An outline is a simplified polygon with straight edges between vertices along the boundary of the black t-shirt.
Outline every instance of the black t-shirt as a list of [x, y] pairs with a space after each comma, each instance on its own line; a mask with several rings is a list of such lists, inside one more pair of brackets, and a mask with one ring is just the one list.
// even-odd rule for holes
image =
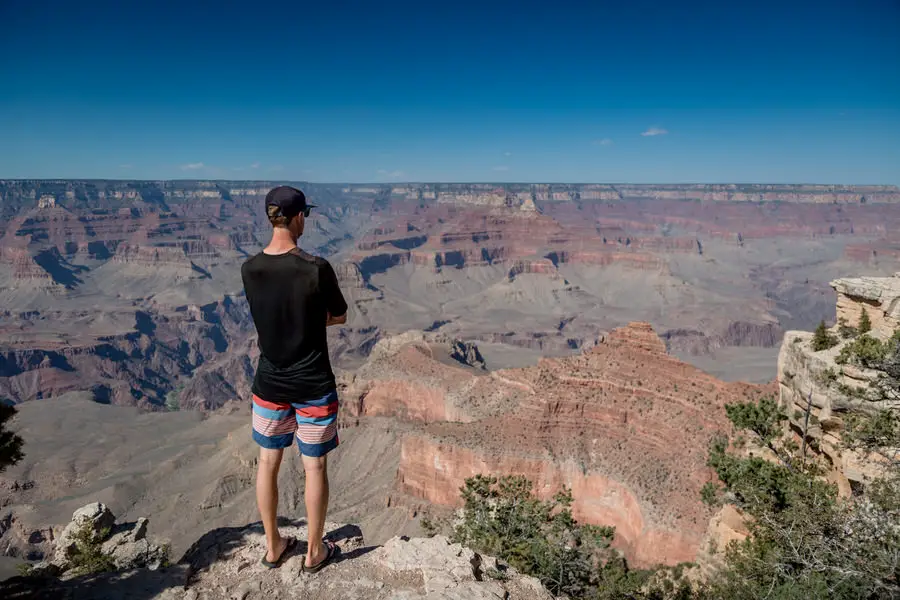
[[340, 290], [335, 272], [327, 260], [296, 249], [283, 254], [271, 255], [260, 252], [243, 263], [241, 271], [244, 288], [258, 335], [258, 342], [261, 352], [252, 388], [253, 393], [265, 400], [275, 402], [301, 402], [321, 398], [335, 387], [335, 379], [328, 355], [326, 331], [327, 312], [336, 318], [346, 313], [347, 305]]

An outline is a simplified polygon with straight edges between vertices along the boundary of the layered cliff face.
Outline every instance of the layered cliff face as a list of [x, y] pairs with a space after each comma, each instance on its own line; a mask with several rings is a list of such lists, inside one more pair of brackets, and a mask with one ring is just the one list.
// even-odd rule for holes
[[[878, 461], [864, 460], [858, 453], [842, 448], [840, 436], [847, 415], [857, 412], [871, 414], [880, 409], [898, 410], [898, 398], [890, 398], [876, 392], [875, 385], [884, 374], [876, 370], [845, 363], [838, 357], [845, 346], [852, 343], [852, 339], [842, 339], [836, 326], [831, 333], [838, 342], [834, 347], [817, 351], [812, 346], [813, 333], [797, 331], [787, 331], [778, 359], [778, 385], [780, 400], [791, 420], [791, 429], [798, 434], [803, 431], [807, 408], [810, 414], [807, 435], [815, 442], [811, 447], [827, 458], [832, 467], [829, 478], [837, 484], [841, 493], [850, 494], [854, 483], [863, 483], [878, 472]], [[900, 329], [900, 273], [892, 277], [869, 277], [838, 279], [831, 283], [837, 294], [837, 316], [854, 327], [865, 309], [873, 326], [869, 335], [877, 339], [886, 340]]]
[[837, 320], [843, 319], [852, 324], [858, 323], [864, 309], [868, 313], [872, 324], [872, 335], [883, 338], [889, 338], [900, 326], [900, 271], [892, 277], [868, 277], [837, 279], [831, 283], [837, 295]]
[[136, 268], [165, 269], [172, 272], [176, 277], [189, 278], [196, 275], [193, 266], [184, 249], [176, 247], [142, 246], [123, 244], [118, 247], [116, 252], [112, 259], [114, 263], [131, 266]]
[[419, 423], [447, 421], [468, 422], [493, 414], [504, 413], [515, 400], [515, 392], [503, 386], [496, 386], [496, 379], [483, 370], [483, 360], [476, 346], [439, 334], [412, 332], [384, 339], [375, 345], [364, 365], [341, 378], [341, 392], [348, 414], [355, 416], [390, 416]]
[[437, 341], [412, 334], [383, 341], [373, 350], [370, 363], [349, 380], [343, 393], [354, 415], [389, 415], [425, 427], [404, 437], [397, 480], [398, 502], [410, 497], [441, 505], [459, 506], [459, 490], [465, 479], [478, 473], [525, 474], [534, 481], [537, 493], [547, 498], [565, 485], [573, 490], [575, 516], [589, 523], [613, 525], [617, 528], [617, 543], [636, 564], [671, 563], [693, 559], [703, 539], [711, 513], [699, 501], [700, 487], [712, 477], [705, 464], [708, 442], [714, 433], [729, 429], [723, 408], [725, 402], [755, 397], [767, 389], [743, 384], [725, 384], [666, 354], [664, 344], [647, 324], [635, 323], [609, 334], [590, 350], [576, 357], [544, 360], [534, 367], [485, 373], [443, 360]]
[[[38, 399], [78, 390], [90, 390], [99, 402], [157, 408], [162, 405], [166, 393], [182, 381], [186, 381], [197, 368], [227, 352], [230, 345], [248, 339], [252, 326], [245, 303], [226, 297], [222, 301], [203, 306], [191, 306], [172, 314], [155, 310], [107, 313], [102, 315], [81, 314], [77, 317], [86, 329], [77, 336], [33, 334], [27, 328], [6, 331], [9, 341], [0, 353], [0, 395], [16, 402]], [[35, 311], [27, 317], [33, 321], [73, 318], [69, 313], [45, 314]], [[201, 399], [188, 399], [185, 407], [199, 407], [205, 405]], [[243, 373], [232, 369], [237, 386], [247, 374], [246, 367]], [[216, 399], [217, 406], [237, 395], [227, 395]], [[193, 385], [203, 387], [200, 379]]]
[[53, 279], [50, 273], [43, 268], [27, 248], [12, 246], [0, 249], [0, 263], [7, 265], [11, 269], [14, 280], [18, 282], [32, 282], [45, 285], [51, 287], [53, 283]]

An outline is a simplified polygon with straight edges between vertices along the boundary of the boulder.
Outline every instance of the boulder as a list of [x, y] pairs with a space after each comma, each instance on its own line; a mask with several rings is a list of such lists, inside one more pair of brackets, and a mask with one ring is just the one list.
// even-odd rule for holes
[[92, 540], [102, 542], [108, 537], [115, 523], [115, 516], [104, 504], [97, 502], [87, 505], [75, 511], [70, 522], [65, 528], [57, 541], [54, 553], [50, 563], [63, 570], [77, 548], [76, 541], [76, 535], [86, 526], [90, 528]]
[[102, 545], [102, 552], [112, 558], [116, 569], [123, 570], [146, 567], [152, 570], [160, 568], [167, 561], [168, 553], [166, 546], [153, 543], [146, 538], [147, 529], [149, 521], [145, 518], [141, 518], [136, 522], [123, 525]]
[[147, 538], [149, 519], [141, 518], [134, 522], [115, 525], [115, 515], [102, 503], [93, 503], [76, 510], [71, 521], [65, 528], [56, 543], [51, 559], [34, 566], [32, 573], [36, 575], [64, 575], [73, 569], [72, 560], [77, 550], [76, 536], [86, 526], [94, 543], [101, 544], [100, 551], [112, 559], [113, 567], [119, 571], [140, 568], [157, 569], [166, 564], [168, 559], [168, 546], [154, 541]]

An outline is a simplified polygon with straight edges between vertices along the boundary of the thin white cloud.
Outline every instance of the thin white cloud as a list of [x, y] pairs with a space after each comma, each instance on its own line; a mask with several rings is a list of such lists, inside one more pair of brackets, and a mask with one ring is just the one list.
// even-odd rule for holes
[[397, 170], [390, 171], [383, 169], [378, 169], [377, 174], [383, 177], [398, 178], [403, 176], [403, 171]]
[[669, 132], [665, 129], [657, 127], [651, 127], [645, 131], [640, 134], [643, 136], [652, 136], [665, 135]]
[[203, 162], [198, 162], [194, 163], [190, 163], [181, 165], [180, 169], [185, 171], [192, 170], [197, 170], [201, 169], [205, 166]]
[[134, 168], [132, 164], [122, 164], [118, 166], [120, 167], [118, 168], [125, 170]]
[[507, 151], [508, 152], [503, 152], [504, 156], [508, 157], [512, 155], [512, 153]]
[[250, 165], [250, 168], [253, 169], [258, 169], [260, 166], [260, 162], [257, 161]]
[[509, 170], [509, 167], [504, 165], [499, 165], [501, 166], [496, 166], [492, 168], [493, 171], [504, 172]]
[[604, 146], [608, 146], [613, 145], [613, 140], [609, 138], [601, 138], [603, 139], [598, 139], [593, 141], [592, 143], [593, 145]]

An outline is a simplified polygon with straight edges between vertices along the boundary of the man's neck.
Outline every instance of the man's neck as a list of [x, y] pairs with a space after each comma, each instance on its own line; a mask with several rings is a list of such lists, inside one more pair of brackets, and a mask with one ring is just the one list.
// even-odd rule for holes
[[297, 238], [293, 236], [289, 230], [285, 228], [277, 227], [274, 228], [271, 240], [269, 244], [264, 250], [265, 253], [272, 254], [279, 254], [287, 252], [297, 247]]

